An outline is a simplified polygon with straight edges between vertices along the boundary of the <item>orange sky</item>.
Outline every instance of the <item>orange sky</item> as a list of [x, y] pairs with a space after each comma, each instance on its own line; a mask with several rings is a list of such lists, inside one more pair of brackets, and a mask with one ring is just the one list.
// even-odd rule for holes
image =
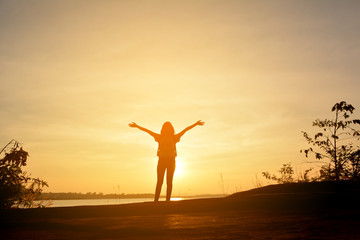
[[185, 134], [178, 146], [178, 168], [175, 173], [173, 194], [189, 195], [207, 193], [222, 193], [220, 173], [223, 177], [225, 192], [230, 193], [255, 187], [258, 179], [265, 184], [260, 172], [278, 170], [282, 163], [293, 162], [296, 171], [301, 171], [306, 160], [298, 151], [307, 146], [301, 135], [301, 130], [312, 130], [311, 121], [317, 118], [331, 118], [330, 109], [334, 103], [344, 100], [360, 108], [359, 73], [360, 4], [356, 1], [343, 2], [337, 1], [100, 1], [0, 1], [0, 82], [0, 145], [4, 145], [15, 137], [30, 154], [27, 170], [34, 176], [47, 180], [50, 186], [46, 191], [124, 193], [153, 193], [156, 181], [156, 142], [147, 134], [128, 127], [128, 123], [133, 121], [156, 132], [160, 131], [162, 123], [171, 120], [177, 132], [200, 119], [205, 121], [205, 126], [198, 127]]

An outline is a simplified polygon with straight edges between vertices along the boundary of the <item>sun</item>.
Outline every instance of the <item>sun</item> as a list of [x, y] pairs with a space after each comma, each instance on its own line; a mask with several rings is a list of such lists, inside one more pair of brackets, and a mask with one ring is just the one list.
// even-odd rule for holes
[[178, 177], [183, 177], [186, 173], [185, 165], [183, 161], [183, 158], [181, 157], [177, 157], [176, 159], [176, 163], [175, 176]]

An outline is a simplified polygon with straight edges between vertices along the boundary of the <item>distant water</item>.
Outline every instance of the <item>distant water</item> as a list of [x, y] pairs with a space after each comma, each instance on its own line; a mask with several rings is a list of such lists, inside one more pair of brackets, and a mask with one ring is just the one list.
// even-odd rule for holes
[[[122, 199], [119, 198], [115, 199], [83, 199], [61, 200], [50, 200], [51, 205], [47, 207], [65, 207], [84, 206], [89, 206], [106, 205], [127, 204], [131, 203], [152, 202], [154, 198], [126, 198]], [[170, 200], [175, 201], [183, 200], [184, 198], [173, 198]], [[36, 206], [40, 202], [38, 201], [34, 201], [34, 205]], [[160, 199], [160, 201], [165, 201], [165, 199]], [[46, 205], [46, 201], [44, 204]]]

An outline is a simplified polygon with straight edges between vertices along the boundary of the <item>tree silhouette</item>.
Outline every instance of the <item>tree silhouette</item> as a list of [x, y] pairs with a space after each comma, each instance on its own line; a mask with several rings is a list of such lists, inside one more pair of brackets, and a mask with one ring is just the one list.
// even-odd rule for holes
[[332, 120], [324, 119], [326, 120], [318, 120], [313, 121], [313, 126], [323, 129], [312, 137], [305, 131], [302, 132], [305, 139], [312, 147], [300, 150], [307, 157], [312, 153], [318, 161], [323, 159], [328, 161], [327, 165], [322, 166], [320, 172], [320, 180], [336, 181], [343, 180], [359, 180], [360, 170], [359, 166], [360, 160], [360, 153], [359, 146], [354, 146], [353, 140], [359, 140], [360, 135], [360, 131], [355, 128], [355, 126], [360, 124], [360, 119], [350, 119], [355, 109], [351, 104], [347, 104], [345, 101], [341, 101], [333, 106], [331, 110], [335, 114], [335, 118]]
[[37, 196], [42, 192], [42, 188], [49, 185], [46, 182], [38, 178], [33, 178], [28, 174], [22, 170], [22, 167], [26, 165], [28, 154], [28, 152], [24, 151], [19, 143], [19, 142], [12, 140], [0, 151], [0, 154], [5, 153], [4, 157], [0, 159], [0, 209], [6, 208], [17, 207], [21, 206], [24, 207], [33, 207], [33, 202]]

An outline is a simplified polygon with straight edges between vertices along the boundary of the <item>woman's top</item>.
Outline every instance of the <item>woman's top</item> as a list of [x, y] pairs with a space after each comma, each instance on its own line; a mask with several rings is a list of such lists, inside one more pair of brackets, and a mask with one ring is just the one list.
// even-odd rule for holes
[[176, 147], [176, 143], [180, 141], [180, 137], [179, 135], [169, 136], [163, 136], [159, 134], [160, 135], [155, 136], [155, 141], [159, 143], [158, 144], [157, 156], [162, 157], [176, 157], [177, 155]]

